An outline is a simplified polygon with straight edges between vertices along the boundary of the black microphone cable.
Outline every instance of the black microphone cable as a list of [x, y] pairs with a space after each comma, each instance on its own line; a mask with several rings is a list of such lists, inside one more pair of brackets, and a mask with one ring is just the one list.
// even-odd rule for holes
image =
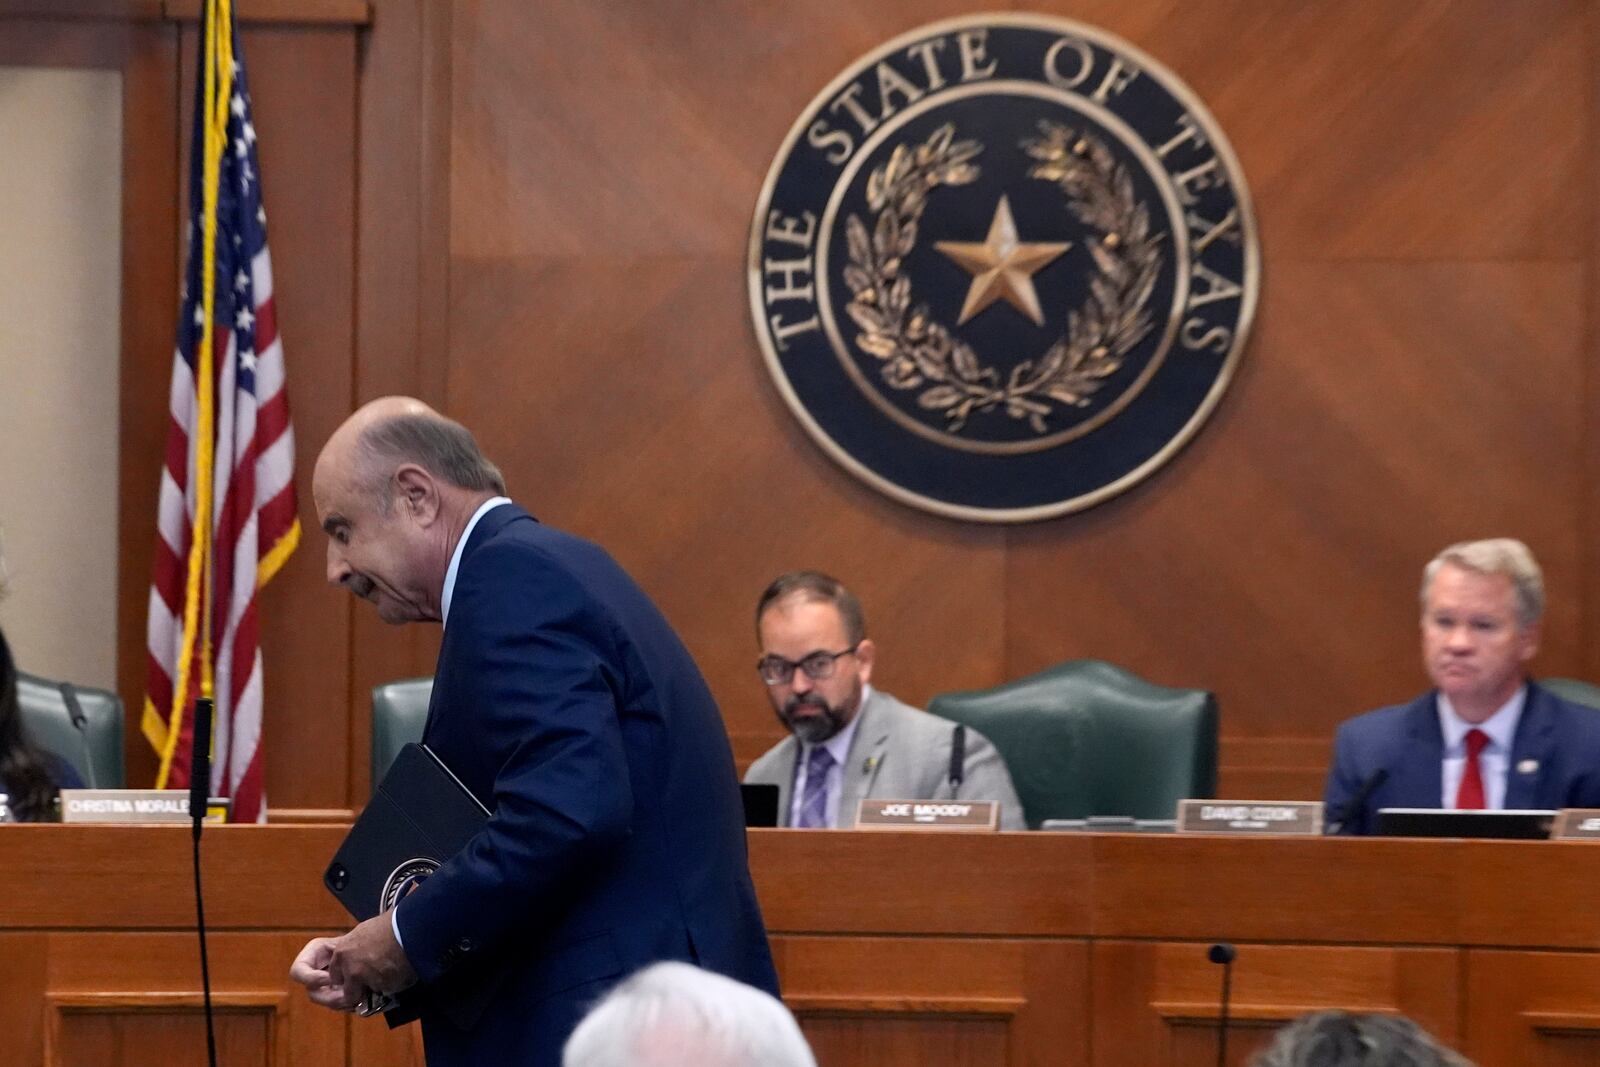
[[200, 954], [209, 1067], [216, 1067], [217, 1061], [212, 996], [209, 969], [201, 876], [200, 839], [209, 799], [210, 761], [210, 745], [214, 701], [208, 697], [199, 697], [195, 704], [192, 739], [189, 811], [191, 817], [194, 884]]
[[1225, 1067], [1231, 990], [1231, 968], [1236, 955], [1236, 949], [1230, 943], [1215, 943], [1210, 946], [1207, 955], [1210, 962], [1222, 966], [1223, 972], [1219, 1013], [1219, 1022], [1217, 1067]]

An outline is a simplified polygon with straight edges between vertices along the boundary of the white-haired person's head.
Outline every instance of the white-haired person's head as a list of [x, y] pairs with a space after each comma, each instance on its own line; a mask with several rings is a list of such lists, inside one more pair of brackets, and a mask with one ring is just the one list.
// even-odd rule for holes
[[563, 1050], [562, 1067], [816, 1067], [816, 1062], [792, 1014], [780, 1001], [763, 991], [685, 963], [668, 962], [651, 965], [624, 981], [598, 1002], [573, 1033]]

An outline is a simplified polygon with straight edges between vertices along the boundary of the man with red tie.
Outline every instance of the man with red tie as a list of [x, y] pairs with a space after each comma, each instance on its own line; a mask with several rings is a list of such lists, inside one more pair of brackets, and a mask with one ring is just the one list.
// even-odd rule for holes
[[1374, 831], [1378, 809], [1389, 807], [1437, 807], [1461, 810], [1600, 807], [1600, 712], [1566, 701], [1526, 678], [1525, 668], [1538, 649], [1544, 603], [1542, 574], [1529, 549], [1518, 540], [1496, 539], [1453, 544], [1426, 566], [1421, 590], [1423, 663], [1436, 688], [1410, 703], [1376, 710], [1344, 723], [1339, 729], [1325, 794], [1327, 816], [1349, 834]]

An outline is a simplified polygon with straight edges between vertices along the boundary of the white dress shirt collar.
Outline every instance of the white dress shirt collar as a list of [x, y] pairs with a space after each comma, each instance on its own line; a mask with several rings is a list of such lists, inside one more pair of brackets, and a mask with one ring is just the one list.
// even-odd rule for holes
[[1438, 695], [1437, 705], [1446, 756], [1465, 756], [1465, 736], [1473, 728], [1481, 729], [1490, 739], [1485, 751], [1509, 757], [1526, 699], [1527, 688], [1524, 684], [1518, 688], [1511, 698], [1482, 723], [1474, 724], [1461, 719], [1447, 696], [1442, 693]]
[[451, 603], [460, 563], [466, 545], [477, 523], [489, 511], [498, 506], [511, 503], [510, 498], [503, 496], [495, 496], [480, 505], [469, 520], [456, 545], [445, 578], [441, 600], [442, 623], [447, 623]]

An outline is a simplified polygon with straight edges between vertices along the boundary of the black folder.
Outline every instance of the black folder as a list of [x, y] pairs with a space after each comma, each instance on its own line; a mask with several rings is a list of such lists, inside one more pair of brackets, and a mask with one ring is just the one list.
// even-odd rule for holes
[[324, 875], [324, 883], [356, 920], [366, 920], [394, 906], [408, 879], [422, 878], [460, 851], [488, 820], [490, 813], [429, 748], [412, 742], [402, 748], [371, 799], [331, 861]]
[[[409, 888], [459, 852], [490, 818], [490, 812], [429, 748], [411, 742], [402, 749], [324, 872], [324, 884], [355, 919], [364, 921], [392, 908]], [[459, 1025], [471, 1026], [496, 982], [492, 974], [468, 981], [450, 995], [434, 998], [443, 1012]], [[409, 992], [401, 995], [399, 1007], [384, 1011], [391, 1027], [414, 1019], [417, 1006]]]

